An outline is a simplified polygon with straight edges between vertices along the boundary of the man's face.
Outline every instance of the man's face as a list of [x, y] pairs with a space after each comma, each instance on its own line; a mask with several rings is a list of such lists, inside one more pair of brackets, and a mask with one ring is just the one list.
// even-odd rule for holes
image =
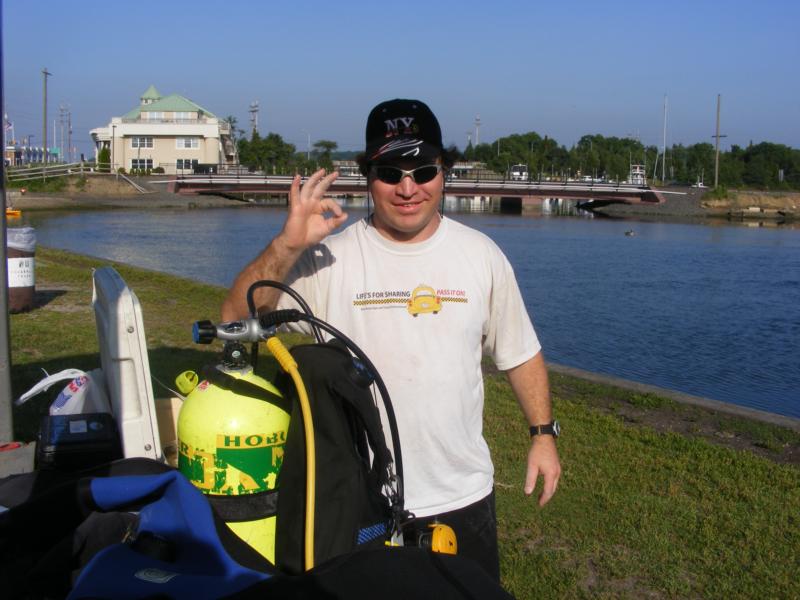
[[[369, 185], [374, 204], [373, 224], [382, 235], [389, 239], [400, 242], [421, 242], [431, 237], [439, 225], [438, 207], [443, 193], [443, 172], [439, 171], [431, 180], [424, 183], [417, 183], [413, 177], [406, 175], [397, 183], [386, 183], [377, 176], [375, 170], [371, 168], [369, 176]], [[407, 170], [438, 164], [438, 162], [428, 159], [421, 161], [410, 161], [394, 162], [381, 165]]]

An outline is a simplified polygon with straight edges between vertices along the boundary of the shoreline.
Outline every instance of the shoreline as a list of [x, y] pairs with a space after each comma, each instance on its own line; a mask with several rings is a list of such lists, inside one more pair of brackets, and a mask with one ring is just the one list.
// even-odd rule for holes
[[[18, 198], [17, 206], [24, 211], [114, 210], [127, 209], [180, 209], [257, 207], [261, 205], [220, 196], [210, 195], [185, 196], [166, 192], [155, 192], [145, 194], [112, 196], [93, 194], [30, 193]], [[615, 376], [548, 362], [548, 367], [555, 371], [587, 380], [636, 392], [654, 394], [683, 404], [697, 406], [727, 414], [775, 425], [800, 432], [800, 418], [747, 407], [742, 405], [689, 394], [667, 388], [663, 388]], [[662, 222], [708, 224], [723, 223], [719, 216], [706, 214], [690, 199], [675, 205], [686, 209], [658, 215], [635, 213], [625, 214], [630, 218], [646, 220], [650, 217]], [[619, 209], [642, 208], [647, 209], [653, 207], [620, 206]]]
[[[664, 187], [666, 202], [659, 204], [613, 204], [593, 209], [597, 218], [652, 220], [670, 222], [729, 223], [751, 225], [759, 224], [770, 225], [796, 225], [797, 208], [800, 204], [800, 192], [782, 192], [730, 190], [728, 200], [704, 199], [709, 189], [677, 186]], [[184, 195], [168, 192], [158, 178], [138, 177], [128, 181], [108, 175], [93, 175], [80, 184], [74, 181], [67, 182], [65, 189], [57, 192], [43, 192], [29, 191], [24, 194], [18, 189], [6, 189], [7, 205], [25, 211], [54, 210], [155, 209], [178, 209], [250, 207], [259, 205], [242, 199], [210, 194]], [[144, 193], [138, 193], [131, 183], [135, 183]], [[539, 212], [538, 207], [529, 212]]]
[[693, 395], [670, 389], [656, 386], [614, 376], [559, 364], [547, 362], [547, 367], [551, 371], [580, 379], [644, 394], [650, 394], [665, 398], [681, 404], [696, 406], [704, 409], [778, 426], [800, 433], [800, 418], [762, 410], [700, 396]]
[[[29, 192], [23, 196], [17, 192], [9, 195], [9, 205], [26, 212], [53, 211], [134, 210], [229, 208], [240, 208], [268, 206], [224, 196], [208, 194], [186, 195], [155, 191], [150, 193], [132, 195], [128, 194], [63, 193], [59, 192]], [[648, 221], [695, 223], [734, 222], [723, 212], [704, 209], [693, 201], [672, 201], [662, 205], [643, 206], [639, 205], [609, 205], [593, 211], [597, 219], [626, 219]], [[539, 206], [522, 212], [522, 215], [541, 214]]]
[[112, 196], [108, 195], [84, 194], [42, 193], [30, 192], [23, 196], [18, 196], [13, 199], [13, 207], [25, 211], [69, 210], [144, 209], [148, 210], [181, 208], [186, 209], [209, 208], [227, 208], [252, 206], [251, 203], [214, 195], [183, 196], [166, 192], [154, 192], [145, 194]]
[[[646, 426], [657, 432], [680, 435], [692, 439], [703, 439], [715, 445], [752, 453], [774, 462], [800, 466], [800, 419], [680, 392], [617, 377], [547, 362], [554, 407], [561, 403], [578, 404], [628, 423]], [[207, 291], [193, 295], [200, 302], [219, 297], [219, 303], [226, 292], [223, 286], [200, 283], [187, 278], [43, 246], [37, 249], [37, 277], [39, 281], [36, 293], [35, 308], [29, 315], [48, 318], [45, 313], [59, 321], [64, 312], [74, 316], [77, 310], [89, 317], [90, 311], [79, 306], [90, 302], [91, 285], [89, 281], [79, 289], [48, 276], [48, 272], [61, 263], [80, 264], [84, 274], [99, 264], [110, 264], [139, 282], [133, 289], [145, 282], [160, 282], [167, 287], [178, 285]], [[42, 377], [35, 369], [22, 377], [31, 381], [17, 381], [17, 389], [27, 389]], [[483, 369], [487, 381], [498, 378], [505, 380], [490, 361], [484, 360]], [[195, 314], [214, 314], [219, 306], [215, 301], [212, 310], [198, 310]], [[145, 320], [149, 322], [151, 306], [144, 302]], [[148, 344], [148, 351], [153, 357], [162, 351]], [[151, 368], [161, 369], [161, 361], [151, 359]], [[75, 367], [75, 364], [59, 365], [58, 368]], [[170, 379], [167, 373], [157, 373], [160, 377]], [[26, 319], [30, 317], [18, 315], [14, 319]], [[197, 346], [186, 343], [195, 351]], [[50, 365], [51, 370], [58, 370], [55, 365]], [[82, 357], [91, 362], [93, 357]], [[560, 411], [570, 410], [563, 406]]]

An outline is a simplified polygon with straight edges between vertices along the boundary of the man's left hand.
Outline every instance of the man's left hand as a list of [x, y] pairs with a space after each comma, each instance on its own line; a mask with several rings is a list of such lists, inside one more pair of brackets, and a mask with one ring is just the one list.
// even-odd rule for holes
[[552, 497], [556, 491], [561, 472], [561, 468], [554, 438], [549, 435], [537, 435], [532, 440], [527, 459], [527, 472], [524, 490], [526, 495], [531, 495], [536, 487], [537, 478], [541, 475], [543, 479], [543, 489], [539, 497], [539, 506], [544, 506]]

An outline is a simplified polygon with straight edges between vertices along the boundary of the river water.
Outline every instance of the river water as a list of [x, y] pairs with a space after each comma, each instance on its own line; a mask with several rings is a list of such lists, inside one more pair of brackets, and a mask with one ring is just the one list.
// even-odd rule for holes
[[[458, 213], [450, 216], [486, 233], [505, 251], [514, 269], [549, 361], [781, 414], [800, 417], [800, 230], [792, 229], [554, 217]], [[73, 215], [31, 215], [39, 244], [167, 272], [227, 287], [241, 268], [279, 231], [286, 213], [280, 208], [81, 212]], [[365, 214], [358, 209], [350, 209], [351, 221]]]

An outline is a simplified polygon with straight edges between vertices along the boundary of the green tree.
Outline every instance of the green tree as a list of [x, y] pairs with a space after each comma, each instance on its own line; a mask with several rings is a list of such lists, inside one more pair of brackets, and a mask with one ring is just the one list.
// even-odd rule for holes
[[252, 171], [257, 170], [272, 174], [292, 174], [298, 171], [298, 163], [296, 157], [296, 149], [294, 145], [285, 142], [279, 134], [270, 133], [264, 138], [254, 131], [250, 140], [242, 139], [238, 141], [238, 147], [240, 163]]
[[338, 148], [337, 142], [329, 140], [318, 140], [313, 145], [313, 153], [320, 167], [326, 168], [329, 172], [333, 168], [331, 154], [333, 152]]
[[[763, 142], [756, 145], [751, 144], [743, 154], [744, 169], [742, 175], [743, 182], [748, 185], [766, 189], [776, 189], [800, 186], [800, 151], [781, 144]], [[783, 181], [779, 181], [779, 174], [783, 170]]]
[[108, 147], [104, 147], [98, 152], [97, 163], [97, 167], [99, 172], [107, 173], [110, 172], [110, 150]]
[[698, 143], [687, 148], [686, 167], [686, 173], [678, 180], [685, 183], [693, 184], [699, 181], [711, 180], [714, 172], [715, 154], [715, 150], [713, 145], [709, 143]]
[[230, 136], [235, 143], [237, 136], [237, 131], [242, 131], [237, 129], [238, 120], [235, 116], [229, 115], [223, 118], [223, 122], [227, 123], [229, 127], [230, 131]]

